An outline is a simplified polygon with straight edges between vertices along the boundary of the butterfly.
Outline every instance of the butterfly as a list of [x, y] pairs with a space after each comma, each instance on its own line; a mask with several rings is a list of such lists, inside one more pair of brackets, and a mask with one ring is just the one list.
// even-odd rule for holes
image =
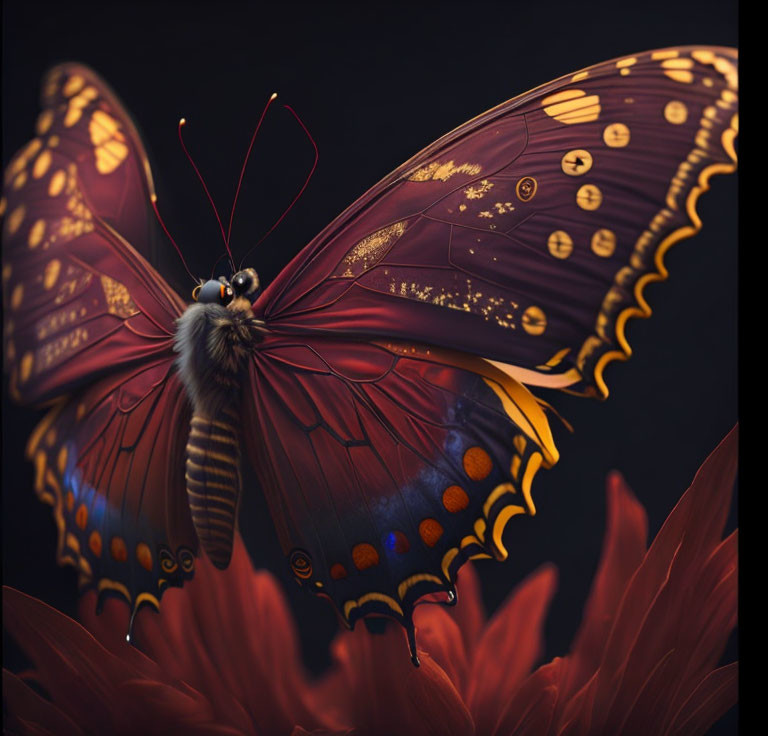
[[78, 569], [81, 588], [122, 596], [136, 611], [146, 604], [158, 609], [164, 590], [190, 579], [202, 553], [223, 569], [229, 562], [243, 488], [242, 462], [252, 463], [288, 564], [298, 583], [333, 602], [347, 627], [367, 616], [393, 617], [406, 627], [415, 659], [412, 613], [419, 600], [454, 602], [456, 573], [468, 559], [507, 557], [503, 531], [514, 516], [535, 514], [532, 478], [559, 460], [544, 403], [531, 392], [537, 386], [605, 399], [604, 368], [631, 355], [624, 331], [628, 318], [650, 316], [643, 289], [667, 275], [662, 258], [671, 245], [701, 229], [695, 203], [713, 175], [735, 171], [737, 124], [737, 51], [728, 48], [691, 46], [646, 52], [605, 62], [552, 81], [486, 112], [439, 139], [383, 179], [327, 226], [262, 290], [253, 266], [197, 286], [192, 300], [176, 293], [152, 265], [154, 183], [140, 136], [116, 95], [93, 71], [79, 64], [58, 65], [45, 77], [35, 137], [10, 161], [2, 200], [5, 361], [10, 394], [18, 403], [51, 405], [27, 443], [39, 498], [52, 506], [58, 532], [58, 560]]

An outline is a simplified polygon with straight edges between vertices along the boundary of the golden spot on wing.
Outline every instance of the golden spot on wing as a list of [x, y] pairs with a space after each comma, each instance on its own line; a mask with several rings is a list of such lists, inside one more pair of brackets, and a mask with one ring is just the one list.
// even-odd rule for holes
[[579, 176], [585, 174], [592, 168], [593, 160], [592, 155], [587, 151], [583, 149], [575, 149], [568, 152], [562, 157], [561, 166], [563, 172], [570, 176]]
[[517, 182], [515, 190], [517, 196], [521, 201], [526, 202], [530, 201], [535, 195], [537, 191], [538, 184], [536, 179], [529, 176], [527, 176], [522, 178]]
[[80, 91], [85, 86], [85, 81], [83, 77], [79, 75], [72, 75], [67, 80], [63, 86], [61, 91], [64, 97], [70, 97]]
[[547, 323], [545, 314], [542, 309], [535, 305], [527, 308], [523, 313], [521, 321], [523, 328], [528, 334], [535, 336], [541, 335], [545, 332]]
[[561, 259], [565, 259], [569, 257], [573, 250], [573, 242], [568, 233], [562, 230], [557, 230], [550, 234], [547, 243], [549, 251], [554, 257]]
[[100, 557], [102, 553], [102, 541], [101, 536], [98, 531], [94, 530], [91, 534], [89, 538], [89, 547], [91, 551], [96, 557]]
[[670, 123], [678, 125], [686, 122], [688, 115], [688, 110], [686, 105], [682, 101], [676, 100], [668, 102], [664, 109], [664, 117]]
[[53, 259], [45, 266], [43, 277], [43, 285], [46, 290], [50, 289], [57, 283], [61, 269], [61, 262], [57, 259]]
[[678, 50], [664, 50], [662, 51], [657, 51], [652, 53], [651, 58], [653, 60], [658, 60], [676, 58], [680, 55]]
[[152, 570], [153, 563], [151, 550], [147, 544], [141, 541], [136, 548], [136, 554], [137, 560], [142, 567], [148, 571]]
[[662, 62], [661, 66], [666, 69], [685, 70], [692, 69], [694, 66], [694, 61], [689, 58], [676, 58], [674, 59], [666, 60]]
[[480, 181], [478, 186], [471, 186], [464, 190], [465, 197], [472, 200], [483, 198], [495, 184], [485, 179]]
[[98, 96], [97, 90], [93, 87], [87, 87], [81, 92], [69, 100], [63, 123], [65, 127], [73, 127], [81, 118], [83, 109], [93, 100]]
[[7, 219], [7, 228], [9, 235], [15, 234], [18, 230], [25, 216], [26, 212], [25, 206], [22, 204], [16, 207], [10, 214]]
[[712, 87], [714, 83], [712, 79], [707, 77], [702, 80], [702, 83], [707, 87]]
[[11, 308], [15, 310], [19, 308], [22, 302], [24, 293], [24, 288], [23, 283], [18, 283], [14, 288], [12, 292], [10, 300], [10, 304]]
[[63, 190], [66, 183], [66, 173], [64, 170], [60, 169], [53, 174], [49, 183], [48, 192], [49, 196], [54, 197], [59, 195]]
[[596, 185], [590, 184], [585, 184], [576, 192], [576, 201], [579, 207], [585, 210], [592, 211], [597, 209], [602, 205], [603, 197], [601, 190]]
[[41, 178], [47, 171], [51, 164], [52, 158], [51, 152], [48, 150], [44, 150], [37, 158], [33, 166], [32, 174], [35, 179]]
[[712, 64], [715, 59], [715, 54], [711, 50], [705, 49], [696, 50], [691, 53], [691, 56], [696, 60], [704, 64]]
[[623, 76], [627, 76], [629, 75], [631, 70], [628, 68], [624, 68], [620, 69], [620, 75]]
[[582, 71], [575, 74], [573, 76], [571, 81], [574, 82], [580, 81], [588, 77], [590, 72], [586, 71]]
[[463, 467], [468, 477], [472, 480], [478, 482], [483, 480], [490, 475], [493, 466], [491, 458], [487, 452], [482, 448], [478, 446], [474, 446], [467, 449], [463, 457]]
[[68, 457], [68, 451], [66, 446], [62, 446], [57, 456], [57, 466], [59, 473], [63, 475], [66, 469]]
[[482, 168], [479, 164], [465, 163], [457, 165], [451, 160], [443, 164], [436, 161], [418, 169], [406, 178], [409, 181], [413, 181], [417, 182], [433, 180], [442, 181], [446, 181], [456, 174], [476, 175], [480, 173]]
[[430, 518], [425, 518], [420, 523], [418, 528], [420, 537], [426, 546], [430, 547], [434, 547], [442, 536], [444, 531], [442, 526], [437, 520]]
[[56, 135], [52, 135], [47, 141], [48, 145], [50, 148], [54, 148], [58, 146], [60, 142], [60, 138]]
[[46, 224], [44, 219], [41, 218], [36, 220], [30, 230], [28, 237], [28, 244], [31, 249], [36, 248], [42, 240], [46, 229]]
[[46, 432], [45, 438], [45, 442], [47, 446], [52, 447], [56, 441], [57, 435], [56, 431], [53, 427]]
[[738, 99], [738, 95], [733, 92], [732, 90], [728, 89], [724, 89], [721, 93], [721, 97], [727, 102], [736, 102]]
[[627, 146], [630, 141], [630, 131], [627, 125], [620, 123], [614, 123], [607, 126], [603, 132], [603, 139], [607, 146], [615, 148]]
[[637, 57], [631, 57], [629, 58], [622, 59], [616, 62], [616, 68], [623, 68], [628, 67], [634, 65], [637, 61]]
[[353, 563], [358, 570], [362, 571], [375, 566], [379, 564], [379, 557], [378, 553], [373, 545], [366, 543], [359, 543], [353, 547], [352, 552]]
[[127, 559], [127, 550], [125, 542], [120, 536], [115, 536], [111, 539], [110, 546], [110, 553], [113, 559], [119, 562], [125, 562]]
[[2, 266], [2, 280], [3, 284], [7, 283], [12, 273], [12, 268], [11, 264], [7, 263]]
[[27, 180], [27, 171], [22, 171], [14, 178], [12, 186], [14, 190], [18, 190], [23, 187]]
[[54, 114], [52, 110], [46, 108], [38, 117], [36, 123], [36, 131], [38, 135], [43, 135], [49, 131], [54, 119]]
[[687, 70], [665, 70], [665, 75], [669, 78], [677, 82], [684, 83], [688, 84], [693, 82], [694, 76], [692, 72]]
[[342, 264], [347, 267], [351, 275], [358, 275], [381, 259], [390, 246], [400, 238], [406, 229], [406, 222], [402, 221], [381, 229], [364, 238], [352, 247], [343, 259]]
[[549, 96], [543, 99], [541, 104], [546, 114], [565, 124], [571, 124], [587, 122], [597, 120], [601, 111], [600, 99], [598, 95], [587, 95], [583, 90], [569, 89]]
[[129, 152], [128, 146], [120, 140], [112, 140], [99, 147], [95, 150], [96, 162], [96, 168], [102, 174], [109, 174], [119, 167], [127, 157]]
[[3, 198], [0, 198], [0, 217], [2, 217], [5, 213], [7, 205], [7, 201], [5, 197], [1, 197]]
[[457, 485], [452, 485], [445, 489], [442, 495], [442, 502], [445, 509], [451, 513], [457, 513], [465, 509], [469, 504], [469, 498], [465, 490]]
[[608, 229], [601, 229], [595, 232], [591, 240], [591, 250], [597, 255], [603, 257], [609, 257], [614, 253], [616, 244], [616, 236], [614, 232]]
[[26, 352], [21, 360], [19, 370], [19, 380], [22, 384], [27, 381], [31, 375], [34, 363], [34, 358], [32, 352]]

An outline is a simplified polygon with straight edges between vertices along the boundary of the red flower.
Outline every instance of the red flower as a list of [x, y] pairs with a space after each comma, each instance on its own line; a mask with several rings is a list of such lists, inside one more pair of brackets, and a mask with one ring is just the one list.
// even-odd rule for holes
[[334, 668], [317, 682], [309, 683], [301, 668], [294, 625], [277, 584], [267, 572], [254, 572], [239, 541], [230, 568], [221, 574], [202, 559], [193, 583], [165, 595], [160, 616], [146, 611], [137, 616], [136, 635], [144, 654], [124, 642], [128, 614], [123, 604], [110, 600], [99, 618], [92, 613], [94, 600], [86, 598], [81, 618], [88, 630], [37, 600], [9, 588], [4, 589], [5, 624], [36, 664], [34, 676], [50, 697], [42, 697], [16, 675], [3, 671], [9, 731], [33, 734], [339, 734], [532, 735], [652, 734], [662, 736], [702, 734], [737, 700], [737, 663], [715, 668], [736, 623], [737, 567], [736, 532], [721, 540], [736, 470], [737, 440], [735, 429], [708, 458], [646, 552], [646, 514], [617, 473], [608, 479], [608, 524], [600, 566], [571, 653], [531, 671], [543, 651], [542, 625], [557, 582], [554, 567], [543, 566], [520, 585], [487, 623], [481, 607], [477, 578], [469, 565], [462, 569], [457, 608], [449, 610], [436, 606], [420, 606], [415, 616], [422, 667], [412, 668], [403, 631], [394, 624], [376, 636], [361, 628], [338, 635], [333, 644]]

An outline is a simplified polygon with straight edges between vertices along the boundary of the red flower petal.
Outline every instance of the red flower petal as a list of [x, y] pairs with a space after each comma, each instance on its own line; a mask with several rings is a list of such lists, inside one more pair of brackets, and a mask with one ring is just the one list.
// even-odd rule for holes
[[557, 573], [553, 566], [545, 565], [520, 584], [491, 619], [476, 649], [472, 663], [467, 702], [474, 719], [478, 735], [490, 733], [515, 690], [530, 671], [543, 650], [542, 633], [545, 615], [556, 586]]
[[457, 623], [464, 639], [465, 649], [467, 653], [473, 652], [479, 641], [486, 623], [486, 618], [482, 598], [479, 579], [473, 564], [469, 562], [463, 565], [459, 571], [456, 584], [457, 602], [453, 608], [448, 609], [451, 616]]
[[344, 632], [337, 637], [332, 646], [337, 665], [320, 685], [320, 690], [344, 712], [348, 723], [365, 736], [390, 736], [394, 734], [412, 734], [442, 736], [470, 735], [475, 733], [471, 717], [454, 685], [428, 653], [420, 651], [421, 666], [415, 669], [411, 663], [405, 633], [399, 625], [390, 622], [383, 634], [371, 634], [361, 626], [352, 632]]
[[729, 710], [738, 701], [738, 663], [735, 662], [713, 671], [700, 683], [676, 715], [668, 732], [670, 736], [698, 736], [707, 732], [710, 726]]
[[640, 564], [646, 551], [647, 527], [647, 517], [644, 509], [626, 484], [620, 473], [614, 472], [609, 475], [607, 482], [607, 515], [605, 536], [598, 570], [585, 607], [582, 623], [564, 667], [562, 687], [562, 699], [568, 698], [581, 688], [597, 669], [602, 657], [604, 643], [611, 629], [616, 612], [628, 582]]
[[[622, 727], [628, 732], [664, 732], [665, 714], [674, 713], [720, 654], [735, 621], [735, 546], [721, 543], [721, 535], [730, 503], [737, 462], [737, 433], [734, 429], [709, 457], [697, 474], [692, 485], [671, 513], [626, 589], [610, 635], [605, 643], [602, 662], [582, 701], [582, 712], [574, 722], [574, 733], [584, 733], [584, 724], [589, 722], [590, 732], [620, 733]], [[691, 670], [691, 658], [695, 654], [697, 663]]]
[[66, 714], [52, 703], [39, 695], [19, 678], [7, 670], [3, 669], [3, 696], [8, 712], [8, 722], [6, 727], [10, 733], [27, 733], [50, 734], [58, 736], [82, 736], [83, 732]]
[[414, 618], [418, 648], [428, 652], [435, 661], [449, 677], [459, 693], [464, 693], [468, 675], [468, 660], [459, 626], [451, 617], [445, 608], [437, 604], [424, 604], [417, 606], [414, 612]]

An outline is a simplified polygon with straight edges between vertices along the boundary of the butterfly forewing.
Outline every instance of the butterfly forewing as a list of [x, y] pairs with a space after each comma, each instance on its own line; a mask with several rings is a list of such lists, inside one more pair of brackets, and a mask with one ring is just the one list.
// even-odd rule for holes
[[458, 349], [505, 364], [522, 381], [604, 396], [608, 393], [601, 373], [609, 360], [630, 355], [623, 328], [628, 317], [651, 314], [642, 294], [645, 283], [666, 276], [662, 259], [667, 247], [701, 227], [694, 206], [712, 174], [734, 170], [734, 139], [738, 128], [736, 51], [722, 48], [686, 47], [636, 54], [571, 74], [503, 104], [445, 136], [374, 187], [307, 246], [262, 296], [257, 308], [277, 329], [333, 331], [344, 334], [395, 337]]

